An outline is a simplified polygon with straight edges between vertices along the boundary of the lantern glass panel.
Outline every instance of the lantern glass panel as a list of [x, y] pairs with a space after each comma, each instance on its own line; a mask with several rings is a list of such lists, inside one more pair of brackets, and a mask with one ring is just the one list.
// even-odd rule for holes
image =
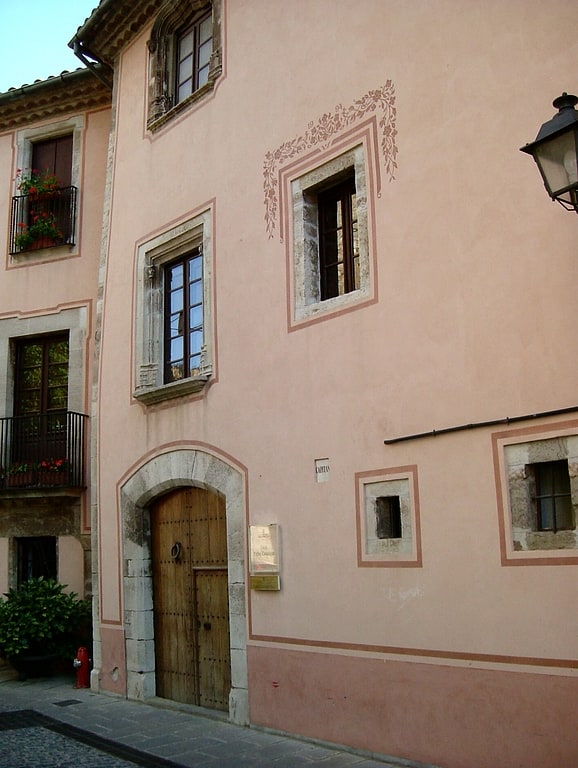
[[554, 137], [536, 146], [535, 153], [535, 159], [538, 164], [548, 190], [552, 197], [561, 197], [570, 199], [569, 195], [562, 194], [578, 183], [578, 160], [575, 131], [571, 130]]

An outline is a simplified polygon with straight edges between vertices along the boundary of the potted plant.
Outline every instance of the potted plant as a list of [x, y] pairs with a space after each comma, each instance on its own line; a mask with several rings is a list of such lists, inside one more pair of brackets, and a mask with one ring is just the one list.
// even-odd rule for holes
[[75, 592], [65, 592], [66, 586], [54, 580], [40, 577], [25, 582], [18, 588], [11, 588], [0, 602], [0, 655], [6, 658], [22, 677], [50, 674], [54, 662], [59, 658], [72, 663], [78, 645], [88, 645], [90, 640], [90, 601], [79, 599]]
[[19, 462], [14, 462], [8, 469], [6, 475], [6, 481], [8, 486], [28, 486], [33, 484], [35, 465], [30, 462], [21, 461]]
[[42, 211], [37, 213], [32, 212], [31, 215], [30, 223], [23, 222], [19, 222], [17, 232], [14, 239], [15, 244], [19, 251], [26, 251], [50, 247], [63, 241], [63, 234], [59, 226], [56, 218], [54, 214], [48, 211]]
[[28, 195], [30, 200], [43, 199], [50, 196], [61, 188], [61, 184], [57, 177], [47, 169], [41, 172], [35, 169], [27, 173], [21, 169], [17, 169], [16, 186], [22, 195]]
[[38, 465], [39, 481], [40, 484], [55, 485], [61, 485], [66, 484], [68, 479], [69, 463], [68, 459], [64, 458], [51, 458], [42, 460]]

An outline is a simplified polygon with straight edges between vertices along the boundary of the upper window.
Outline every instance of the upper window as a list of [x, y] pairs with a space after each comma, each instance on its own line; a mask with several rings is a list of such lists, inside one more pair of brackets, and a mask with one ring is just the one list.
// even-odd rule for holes
[[133, 396], [148, 404], [170, 398], [201, 391], [213, 372], [212, 283], [212, 216], [209, 210], [141, 245], [138, 251], [137, 270], [135, 372], [136, 382]]
[[365, 154], [363, 145], [359, 145], [323, 165], [295, 178], [291, 183], [293, 206], [292, 282], [291, 287], [293, 324], [298, 325], [372, 300], [373, 292], [372, 260], [370, 256], [368, 222], [368, 193], [366, 179]]
[[212, 50], [212, 15], [208, 14], [197, 21], [182, 34], [178, 37], [177, 48], [177, 66], [176, 101], [180, 102], [207, 83], [209, 78], [209, 69]]
[[23, 131], [18, 138], [18, 167], [12, 204], [10, 228], [10, 252], [13, 257], [57, 246], [75, 246], [78, 196], [80, 145], [80, 121], [67, 121], [50, 127], [49, 133], [46, 128]]
[[222, 71], [221, 9], [222, 0], [178, 0], [166, 4], [155, 22], [149, 42], [150, 64], [148, 118], [147, 125], [152, 130], [158, 129], [172, 116], [177, 114], [212, 90]]

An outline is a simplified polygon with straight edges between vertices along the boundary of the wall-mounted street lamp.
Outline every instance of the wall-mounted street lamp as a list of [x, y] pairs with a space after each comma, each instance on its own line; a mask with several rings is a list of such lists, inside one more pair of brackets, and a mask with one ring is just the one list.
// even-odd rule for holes
[[574, 107], [578, 102], [577, 96], [564, 93], [553, 101], [553, 106], [560, 111], [552, 119], [542, 125], [534, 142], [528, 144], [520, 150], [532, 155], [540, 171], [546, 189], [551, 198], [558, 201], [564, 208], [578, 212], [578, 113]]

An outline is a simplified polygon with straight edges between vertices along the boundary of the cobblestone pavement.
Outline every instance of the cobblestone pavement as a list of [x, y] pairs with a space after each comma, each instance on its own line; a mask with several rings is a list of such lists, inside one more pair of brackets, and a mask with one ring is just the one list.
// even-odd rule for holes
[[435, 768], [405, 761], [335, 749], [328, 746], [254, 728], [245, 728], [228, 723], [224, 717], [216, 713], [214, 717], [190, 707], [169, 708], [158, 700], [151, 704], [145, 704], [73, 687], [72, 677], [25, 681], [9, 680], [0, 683], [0, 768], [132, 768], [136, 765], [151, 768], [350, 768]]

